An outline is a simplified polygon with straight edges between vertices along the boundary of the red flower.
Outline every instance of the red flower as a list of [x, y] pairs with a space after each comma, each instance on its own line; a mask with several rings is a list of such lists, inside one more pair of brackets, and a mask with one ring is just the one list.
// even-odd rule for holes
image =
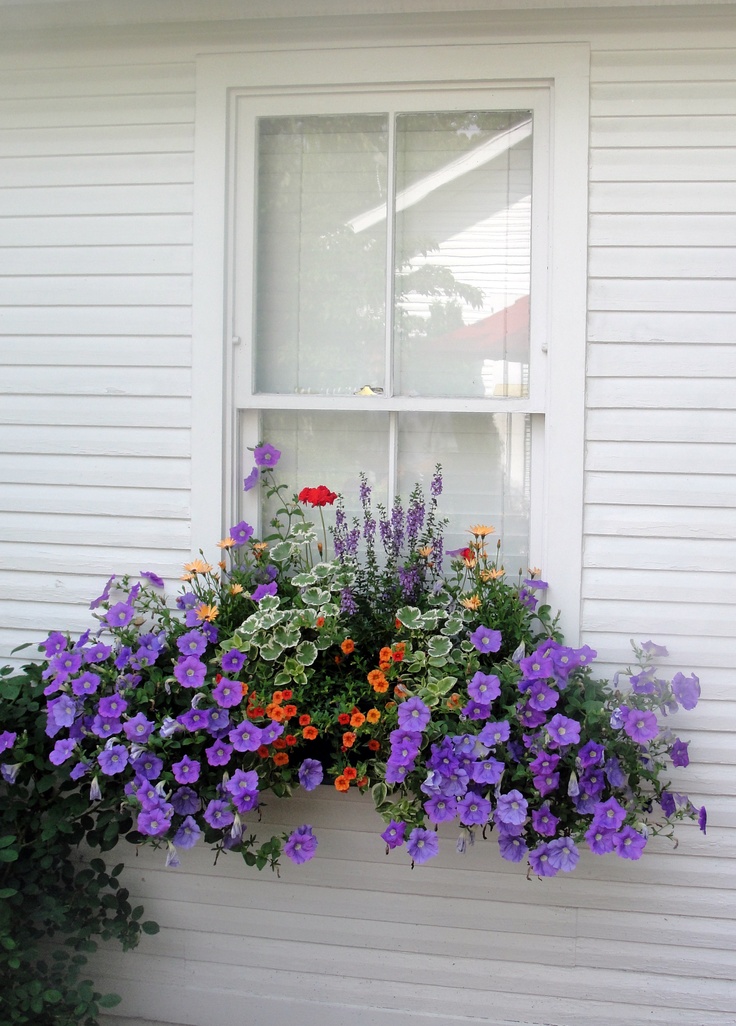
[[308, 503], [313, 507], [323, 507], [329, 504], [333, 504], [337, 498], [337, 493], [331, 492], [325, 485], [321, 485], [315, 488], [305, 488], [299, 493], [298, 498], [299, 502]]

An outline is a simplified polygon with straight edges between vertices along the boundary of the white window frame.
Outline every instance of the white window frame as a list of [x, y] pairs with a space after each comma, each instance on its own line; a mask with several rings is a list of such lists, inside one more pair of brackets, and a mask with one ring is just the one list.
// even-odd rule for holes
[[[545, 340], [531, 356], [529, 399], [469, 400], [468, 410], [479, 402], [486, 412], [524, 412], [532, 414], [534, 460], [530, 520], [530, 563], [541, 567], [550, 584], [549, 602], [562, 610], [562, 626], [571, 643], [579, 639], [581, 594], [585, 377], [589, 55], [586, 44], [518, 45], [463, 44], [447, 46], [407, 46], [309, 50], [251, 51], [247, 53], [202, 55], [198, 60], [195, 150], [191, 521], [193, 540], [200, 544], [223, 534], [231, 518], [240, 475], [232, 471], [236, 433], [232, 367], [233, 346], [248, 344], [253, 315], [250, 299], [233, 306], [231, 293], [234, 259], [234, 224], [239, 188], [234, 163], [233, 137], [240, 98], [309, 97], [318, 112], [320, 95], [344, 95], [346, 110], [355, 109], [355, 98], [367, 93], [370, 107], [377, 93], [431, 94], [434, 109], [507, 109], [525, 107], [522, 97], [541, 93], [548, 104], [547, 133], [535, 130], [535, 146], [549, 146], [546, 194], [533, 193], [533, 227], [533, 236], [544, 237], [546, 253], [535, 247], [532, 258], [532, 317], [544, 320], [532, 324], [532, 338]], [[237, 212], [241, 234], [251, 215], [246, 206]], [[378, 401], [388, 409], [404, 409], [404, 399]], [[273, 396], [273, 406], [291, 406], [291, 397]], [[260, 397], [259, 405], [266, 409], [272, 400]]]

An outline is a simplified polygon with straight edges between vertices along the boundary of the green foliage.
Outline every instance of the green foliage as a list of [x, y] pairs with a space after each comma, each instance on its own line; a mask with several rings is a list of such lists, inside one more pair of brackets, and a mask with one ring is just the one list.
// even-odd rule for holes
[[133, 909], [126, 889], [119, 884], [122, 863], [109, 870], [101, 857], [86, 861], [79, 849], [80, 842], [104, 852], [114, 847], [120, 833], [130, 827], [130, 819], [110, 806], [93, 807], [64, 771], [49, 763], [50, 740], [44, 732], [42, 666], [29, 665], [20, 672], [0, 668], [0, 731], [17, 735], [9, 755], [4, 753], [4, 770], [15, 782], [0, 781], [0, 1026], [96, 1026], [100, 1009], [116, 1006], [120, 999], [117, 995], [99, 993], [84, 975], [87, 954], [96, 950], [98, 940], [117, 939], [126, 950], [136, 945], [142, 930], [157, 929], [156, 924], [139, 924], [142, 909]]

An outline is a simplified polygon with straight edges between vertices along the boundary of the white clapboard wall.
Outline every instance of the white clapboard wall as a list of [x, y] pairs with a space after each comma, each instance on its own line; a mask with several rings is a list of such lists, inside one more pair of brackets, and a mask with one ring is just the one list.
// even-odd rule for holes
[[[184, 853], [180, 870], [165, 870], [162, 853], [113, 852], [128, 863], [124, 879], [162, 929], [131, 954], [108, 948], [92, 962], [98, 986], [124, 995], [108, 1026], [314, 1026], [454, 1026], [465, 1023], [577, 1026], [731, 1026], [736, 1019], [736, 917], [734, 821], [734, 658], [736, 305], [732, 280], [736, 266], [736, 41], [714, 35], [694, 49], [629, 30], [626, 42], [593, 37], [589, 327], [583, 628], [611, 670], [626, 658], [631, 636], [668, 642], [672, 665], [701, 675], [705, 699], [680, 732], [691, 741], [691, 766], [673, 781], [709, 806], [708, 836], [685, 826], [677, 853], [661, 840], [636, 865], [585, 854], [576, 873], [540, 883], [499, 859], [492, 841], [460, 857], [446, 833], [440, 858], [411, 872], [400, 853], [385, 857], [370, 803], [323, 788], [309, 798], [267, 807], [262, 830], [270, 832], [310, 821], [321, 839], [317, 859], [303, 868], [286, 865], [280, 877], [247, 869], [231, 855], [212, 868], [207, 850]], [[150, 569], [172, 577], [197, 540], [189, 538], [190, 237], [195, 48], [170, 45], [118, 55], [101, 51], [0, 69], [0, 390], [0, 639], [5, 651], [50, 629], [88, 626], [87, 603], [111, 572]], [[566, 28], [565, 38], [586, 38], [584, 29]]]
[[24, 66], [0, 71], [0, 408], [0, 645], [4, 662], [15, 645], [38, 642], [49, 629], [82, 629], [91, 624], [86, 608], [110, 574], [149, 570], [176, 576], [190, 552], [189, 514], [190, 476], [191, 257], [194, 79], [191, 63], [129, 63], [101, 68], [98, 61], [70, 66]]

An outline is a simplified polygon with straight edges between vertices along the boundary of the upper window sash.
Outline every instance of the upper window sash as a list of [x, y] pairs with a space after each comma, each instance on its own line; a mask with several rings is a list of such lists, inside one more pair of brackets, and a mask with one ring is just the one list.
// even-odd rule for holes
[[[417, 87], [396, 93], [342, 90], [336, 94], [256, 95], [250, 90], [233, 90], [231, 97], [231, 147], [233, 175], [232, 199], [234, 240], [230, 281], [230, 311], [234, 336], [240, 340], [233, 352], [232, 380], [235, 408], [267, 409], [272, 408], [319, 409], [328, 404], [332, 409], [347, 410], [365, 406], [365, 398], [339, 392], [310, 394], [258, 389], [257, 348], [256, 307], [258, 225], [258, 178], [259, 126], [263, 120], [299, 115], [307, 119], [348, 114], [385, 115], [391, 136], [397, 118], [418, 113], [530, 112], [518, 121], [532, 120], [531, 151], [531, 245], [529, 272], [531, 287], [528, 376], [524, 374], [526, 396], [509, 387], [501, 396], [497, 387], [484, 396], [416, 394], [417, 390], [393, 388], [397, 378], [391, 316], [385, 317], [384, 392], [370, 397], [371, 408], [400, 411], [431, 409], [541, 413], [545, 407], [545, 330], [548, 319], [546, 278], [548, 242], [550, 135], [548, 88], [517, 88], [430, 89]], [[391, 215], [385, 245], [385, 267], [394, 267], [396, 246]], [[395, 174], [389, 166], [387, 177], [389, 201], [395, 208], [402, 200], [395, 187]], [[386, 310], [394, 300], [392, 274], [387, 273]], [[389, 161], [395, 144], [392, 137], [389, 147]]]

